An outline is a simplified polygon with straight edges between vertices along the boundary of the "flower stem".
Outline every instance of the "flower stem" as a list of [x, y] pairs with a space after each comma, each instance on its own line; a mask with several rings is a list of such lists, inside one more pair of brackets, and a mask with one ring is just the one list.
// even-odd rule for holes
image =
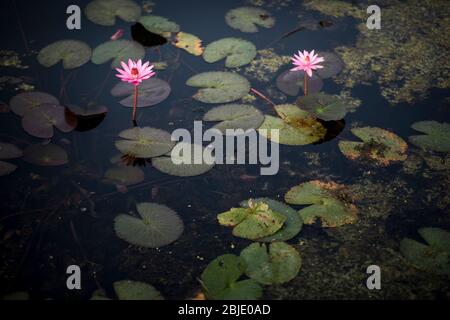
[[307, 96], [308, 94], [308, 76], [305, 71], [304, 76], [304, 95]]
[[136, 84], [134, 87], [134, 97], [133, 112], [132, 119], [135, 123], [136, 119], [137, 104], [138, 94], [138, 87]]

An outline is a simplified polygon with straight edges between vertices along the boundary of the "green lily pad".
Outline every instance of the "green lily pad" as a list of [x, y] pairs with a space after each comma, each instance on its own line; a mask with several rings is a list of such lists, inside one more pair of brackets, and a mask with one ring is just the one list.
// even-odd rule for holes
[[317, 52], [318, 56], [324, 58], [324, 61], [319, 64], [323, 66], [323, 68], [318, 69], [314, 71], [323, 79], [330, 78], [338, 74], [344, 67], [344, 63], [340, 57], [336, 54], [331, 52]]
[[64, 69], [73, 69], [81, 66], [88, 62], [91, 58], [92, 51], [90, 47], [85, 43], [81, 41], [75, 40], [62, 40], [53, 43], [43, 48], [39, 53], [37, 57], [39, 63], [46, 67], [51, 67], [62, 61]]
[[16, 114], [22, 117], [27, 113], [39, 107], [44, 104], [48, 104], [59, 105], [59, 100], [55, 97], [47, 93], [43, 92], [35, 91], [30, 92], [26, 92], [20, 93], [14, 96], [10, 101], [10, 109]]
[[166, 131], [148, 127], [139, 128], [141, 127], [136, 127], [122, 131], [118, 136], [126, 140], [119, 140], [115, 142], [115, 146], [121, 153], [132, 156], [136, 158], [150, 158], [163, 155], [169, 152], [174, 146], [175, 142], [171, 140], [171, 135]]
[[123, 280], [121, 281], [117, 281], [113, 283], [114, 289], [119, 300], [164, 300], [160, 292], [152, 286], [146, 283], [142, 282], [133, 281], [127, 280]]
[[339, 150], [349, 159], [354, 160], [359, 159], [372, 161], [381, 166], [387, 166], [395, 161], [404, 161], [407, 157], [407, 150], [408, 146], [404, 140], [395, 134], [383, 129], [374, 127], [351, 128], [352, 133], [364, 142], [346, 141], [339, 141]]
[[257, 53], [256, 48], [253, 43], [243, 39], [237, 38], [225, 38], [218, 40], [211, 43], [205, 48], [203, 55], [204, 60], [209, 63], [214, 63], [218, 61], [226, 58], [225, 66], [229, 68], [234, 68], [238, 67], [243, 66], [251, 62], [255, 57]]
[[326, 130], [324, 126], [307, 112], [300, 109], [297, 106], [288, 104], [274, 106], [280, 118], [266, 115], [264, 121], [257, 131], [269, 140], [273, 140], [270, 131], [272, 129], [279, 129], [279, 139], [278, 143], [288, 145], [307, 145], [318, 141], [324, 138], [326, 133]]
[[134, 22], [138, 20], [141, 14], [141, 7], [133, 1], [127, 0], [96, 0], [91, 2], [87, 5], [85, 9], [85, 13], [88, 19], [94, 23], [105, 26], [113, 26], [116, 22], [116, 16], [127, 22]]
[[262, 287], [255, 281], [250, 279], [238, 281], [244, 273], [246, 266], [242, 258], [231, 254], [225, 254], [212, 261], [203, 272], [201, 276], [201, 281], [208, 299], [221, 300], [254, 300], [260, 298], [262, 295]]
[[176, 33], [180, 31], [180, 26], [174, 22], [171, 21], [164, 17], [159, 16], [155, 15], [147, 15], [142, 17], [138, 20], [148, 31], [167, 37], [172, 33]]
[[348, 112], [348, 108], [344, 100], [337, 95], [331, 95], [323, 93], [314, 93], [307, 96], [302, 96], [296, 101], [296, 105], [303, 110], [308, 112], [315, 117], [324, 121], [339, 120], [343, 119]]
[[[194, 158], [196, 154], [199, 159], [203, 159], [203, 155], [204, 149], [202, 146], [183, 142], [179, 142], [173, 149], [173, 151], [168, 153], [164, 156], [152, 158], [152, 166], [158, 170], [162, 172], [170, 175], [182, 177], [186, 177], [195, 176], [203, 174], [207, 172], [213, 168], [215, 164], [213, 163], [210, 164], [206, 163], [202, 160], [202, 163], [194, 163]], [[174, 163], [174, 159], [177, 158], [181, 162], [185, 150], [189, 150], [190, 149], [191, 155], [188, 163]], [[174, 152], [173, 156], [172, 152]]]
[[247, 79], [238, 74], [230, 72], [205, 72], [196, 75], [188, 79], [186, 83], [188, 86], [202, 88], [192, 97], [197, 100], [206, 103], [228, 103], [242, 98], [250, 91], [250, 84]]
[[17, 168], [17, 166], [13, 164], [4, 161], [0, 161], [0, 176], [5, 176], [10, 174], [16, 170]]
[[353, 223], [357, 220], [358, 209], [349, 201], [345, 201], [341, 200], [343, 186], [332, 182], [326, 183], [316, 180], [300, 184], [290, 189], [285, 195], [285, 199], [286, 203], [297, 205], [312, 205], [298, 211], [305, 224], [312, 224], [319, 218], [323, 227], [336, 227]]
[[24, 151], [24, 160], [30, 163], [41, 166], [56, 166], [63, 165], [69, 162], [68, 156], [66, 151], [62, 148], [56, 145], [50, 143], [46, 145], [38, 144], [28, 146]]
[[421, 121], [413, 124], [412, 128], [420, 132], [425, 133], [424, 135], [417, 135], [409, 137], [409, 141], [413, 144], [423, 149], [441, 152], [450, 152], [450, 123], [440, 123], [436, 121]]
[[112, 60], [111, 67], [114, 68], [120, 68], [120, 61], [128, 61], [128, 59], [135, 60], [143, 59], [145, 55], [145, 48], [137, 42], [123, 39], [120, 40], [107, 41], [100, 45], [96, 47], [93, 51], [91, 60], [95, 64], [102, 64]]
[[218, 220], [221, 225], [233, 227], [233, 235], [235, 236], [252, 240], [256, 240], [260, 238], [271, 236], [281, 229], [287, 218], [282, 214], [274, 211], [270, 209], [268, 204], [264, 202], [255, 202], [251, 199], [249, 199], [247, 208], [233, 208], [217, 216]]
[[400, 244], [400, 251], [411, 264], [420, 269], [433, 273], [443, 275], [450, 275], [450, 233], [440, 228], [423, 228], [418, 230], [419, 233], [428, 245], [419, 242], [408, 238], [403, 239]]
[[219, 130], [225, 135], [227, 129], [241, 129], [245, 130], [252, 129], [257, 129], [261, 125], [264, 120], [264, 115], [257, 109], [251, 105], [243, 104], [230, 104], [226, 105], [221, 105], [210, 110], [203, 116], [203, 121], [222, 121], [212, 127]]
[[270, 13], [263, 9], [254, 7], [240, 7], [231, 10], [227, 12], [225, 18], [226, 22], [231, 28], [240, 30], [240, 31], [248, 33], [254, 33], [259, 31], [258, 27], [270, 28], [274, 26], [275, 20], [270, 14]]
[[134, 167], [119, 167], [115, 168], [111, 168], [106, 171], [104, 176], [107, 182], [112, 183], [116, 185], [127, 186], [134, 185], [143, 182], [145, 178], [144, 172], [140, 168]]
[[291, 246], [283, 242], [273, 242], [267, 248], [266, 244], [253, 243], [241, 251], [240, 257], [246, 262], [246, 275], [264, 285], [281, 284], [288, 282], [297, 276], [301, 266], [301, 258], [299, 253]]
[[139, 214], [139, 218], [124, 214], [118, 215], [114, 221], [114, 228], [116, 233], [119, 238], [132, 244], [138, 246], [150, 248], [158, 248], [172, 243], [178, 239], [183, 232], [184, 226], [183, 222], [176, 212], [164, 205], [153, 203], [141, 203], [137, 205], [137, 210]]
[[[256, 198], [252, 201], [259, 202], [263, 202], [268, 204], [270, 209], [286, 216], [285, 222], [282, 228], [272, 235], [262, 238], [257, 239], [256, 241], [263, 242], [286, 241], [296, 236], [300, 231], [302, 229], [303, 221], [301, 217], [298, 212], [285, 204], [278, 201], [267, 198]], [[239, 204], [243, 207], [248, 207], [248, 201], [243, 201]]]

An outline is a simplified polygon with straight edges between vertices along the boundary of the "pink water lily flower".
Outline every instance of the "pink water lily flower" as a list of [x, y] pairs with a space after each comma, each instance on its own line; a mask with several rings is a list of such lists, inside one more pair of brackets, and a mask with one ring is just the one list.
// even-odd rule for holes
[[122, 61], [121, 65], [123, 69], [117, 68], [116, 69], [119, 73], [115, 75], [123, 81], [130, 83], [134, 85], [134, 99], [132, 119], [134, 123], [136, 120], [137, 103], [138, 95], [138, 87], [141, 82], [150, 78], [156, 74], [153, 71], [153, 66], [148, 62], [142, 63], [141, 59], [135, 62], [129, 59], [127, 64]]
[[290, 70], [293, 71], [297, 71], [301, 70], [305, 71], [308, 75], [310, 77], [312, 77], [312, 70], [315, 70], [319, 68], [323, 68], [323, 66], [317, 64], [324, 61], [324, 57], [318, 57], [318, 55], [314, 53], [313, 49], [310, 53], [305, 50], [303, 52], [299, 51], [297, 56], [295, 53], [294, 55], [291, 59], [295, 67]]
[[134, 84], [136, 86], [140, 84], [144, 80], [146, 80], [156, 74], [153, 71], [153, 65], [150, 65], [148, 61], [143, 64], [140, 58], [136, 63], [130, 59], [128, 61], [128, 65], [122, 60], [121, 65], [123, 69], [117, 68], [115, 69], [120, 73], [115, 75], [123, 81]]

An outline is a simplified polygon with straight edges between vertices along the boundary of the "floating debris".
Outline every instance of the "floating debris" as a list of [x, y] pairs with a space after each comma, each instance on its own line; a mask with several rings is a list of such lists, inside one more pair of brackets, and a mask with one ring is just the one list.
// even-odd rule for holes
[[193, 55], [198, 56], [202, 55], [204, 50], [202, 46], [202, 40], [195, 35], [189, 33], [183, 32], [178, 32], [174, 41], [172, 42], [174, 46], [175, 46], [184, 50]]

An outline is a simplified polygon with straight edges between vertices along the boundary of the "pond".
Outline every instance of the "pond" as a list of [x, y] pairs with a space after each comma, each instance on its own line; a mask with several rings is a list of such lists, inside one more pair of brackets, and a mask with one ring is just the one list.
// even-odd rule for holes
[[[180, 1], [80, 0], [75, 3], [81, 8], [80, 29], [67, 29], [68, 8], [74, 1], [34, 1], [12, 0], [1, 3], [0, 92], [0, 295], [6, 299], [69, 300], [146, 298], [157, 299], [448, 299], [450, 266], [450, 137], [448, 16], [449, 2], [436, 0], [379, 1], [382, 28], [371, 30], [366, 25], [368, 4], [363, 1], [284, 0]], [[255, 152], [251, 144], [228, 148], [224, 163], [175, 165], [169, 153], [178, 147], [169, 137], [177, 128], [189, 133], [211, 128], [250, 129], [258, 139], [258, 160], [236, 164], [233, 157]], [[134, 102], [134, 85], [121, 82], [111, 65], [126, 69], [118, 63], [129, 59], [151, 62], [155, 74], [138, 85], [139, 94]], [[313, 50], [324, 59], [322, 69], [313, 70], [305, 97], [303, 71], [291, 71], [293, 54]], [[79, 266], [81, 290], [67, 290], [68, 266]], [[271, 145], [267, 153], [276, 172], [263, 175], [262, 145]], [[379, 266], [381, 289], [370, 288], [370, 266]], [[133, 105], [137, 102], [136, 121], [132, 121]], [[270, 130], [279, 129], [278, 143]], [[205, 149], [209, 142], [197, 140]]]

